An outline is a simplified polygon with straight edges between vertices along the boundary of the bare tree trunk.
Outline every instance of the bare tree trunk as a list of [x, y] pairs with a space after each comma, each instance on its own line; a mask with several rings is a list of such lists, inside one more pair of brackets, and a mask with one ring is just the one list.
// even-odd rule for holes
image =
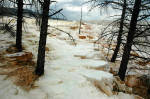
[[44, 74], [44, 70], [45, 58], [45, 50], [47, 35], [48, 24], [48, 20], [49, 16], [48, 18], [49, 12], [50, 0], [44, 0], [43, 6], [42, 21], [40, 35], [39, 45], [38, 52], [37, 66], [35, 71], [36, 75], [40, 76]]
[[81, 15], [80, 22], [79, 31], [79, 35], [81, 33], [81, 29], [82, 21], [82, 5], [81, 8]]
[[122, 59], [119, 70], [119, 73], [118, 74], [121, 80], [124, 80], [127, 67], [127, 66], [129, 60], [131, 48], [132, 48], [133, 38], [136, 32], [137, 19], [140, 11], [141, 4], [141, 0], [135, 0], [134, 8], [132, 14], [131, 23], [130, 21], [130, 26], [127, 38], [127, 41], [125, 45], [123, 54]]
[[16, 37], [16, 47], [20, 53], [21, 50], [22, 52], [22, 26], [23, 12], [23, 0], [17, 0], [18, 11], [17, 12], [17, 24]]
[[123, 27], [124, 23], [125, 16], [126, 12], [126, 8], [127, 4], [126, 6], [126, 0], [124, 0], [124, 3], [122, 12], [120, 24], [119, 33], [117, 39], [117, 44], [112, 57], [111, 60], [111, 62], [115, 62], [119, 51], [122, 40]]

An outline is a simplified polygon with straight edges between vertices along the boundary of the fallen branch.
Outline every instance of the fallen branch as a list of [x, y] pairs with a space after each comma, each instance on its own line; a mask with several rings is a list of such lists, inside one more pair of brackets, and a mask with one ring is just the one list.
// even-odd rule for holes
[[63, 9], [61, 9], [57, 11], [50, 15], [49, 17], [51, 17], [61, 12]]
[[[67, 32], [58, 28], [48, 25], [51, 27], [62, 32], [67, 34], [71, 39], [74, 43], [76, 46], [75, 40], [72, 35], [69, 35], [71, 34]], [[49, 32], [48, 34], [50, 34]]]

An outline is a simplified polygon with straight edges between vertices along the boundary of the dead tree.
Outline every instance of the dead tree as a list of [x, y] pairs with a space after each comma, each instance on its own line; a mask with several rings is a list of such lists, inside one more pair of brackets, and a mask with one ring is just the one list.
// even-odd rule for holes
[[10, 2], [14, 4], [14, 5], [17, 4], [17, 20], [16, 33], [16, 47], [20, 53], [22, 50], [22, 31], [23, 23], [22, 25], [23, 21], [23, 6], [26, 5], [32, 5], [30, 4], [26, 4], [25, 5], [24, 0], [7, 0]]
[[81, 33], [81, 29], [82, 21], [82, 5], [81, 8], [81, 13], [80, 22], [79, 31], [79, 35]]
[[120, 26], [118, 35], [117, 40], [117, 44], [112, 57], [111, 60], [111, 62], [115, 62], [116, 59], [120, 48], [121, 42], [122, 44], [122, 39], [123, 29], [125, 17], [127, 4], [126, 5], [126, 0], [124, 0], [122, 13], [120, 21]]
[[[100, 40], [100, 38], [102, 38], [110, 36], [111, 40], [107, 39], [107, 42], [109, 42], [109, 46], [108, 51], [109, 53], [109, 50], [112, 48], [110, 48], [112, 44], [111, 44], [114, 40], [115, 37], [117, 37], [117, 42], [113, 55], [111, 59], [111, 62], [115, 62], [116, 58], [117, 58], [120, 47], [122, 43], [122, 37], [124, 30], [124, 22], [126, 19], [126, 10], [130, 8], [128, 8], [129, 1], [125, 0], [117, 0], [119, 1], [113, 0], [105, 0], [101, 1], [97, 0], [92, 0], [88, 1], [93, 3], [93, 5], [91, 9], [93, 9], [95, 7], [103, 8], [107, 8], [109, 6], [113, 8], [113, 9], [122, 10], [121, 18], [118, 19], [109, 24], [104, 30], [101, 34], [101, 35], [99, 39], [96, 41]], [[109, 30], [109, 27], [113, 27], [114, 29]], [[114, 30], [115, 29], [117, 30]]]
[[46, 45], [47, 33], [48, 26], [49, 12], [50, 0], [44, 0], [43, 7], [42, 5], [43, 9], [42, 16], [42, 21], [40, 33], [40, 37], [39, 44], [38, 53], [37, 66], [35, 71], [36, 75], [40, 76], [44, 74], [44, 70], [45, 58], [45, 49]]
[[18, 9], [17, 14], [17, 23], [16, 36], [16, 47], [20, 53], [21, 50], [22, 52], [22, 27], [23, 13], [23, 0], [17, 0], [17, 5]]
[[129, 33], [128, 31], [127, 41], [124, 47], [124, 50], [121, 63], [120, 66], [118, 74], [121, 80], [124, 80], [126, 72], [129, 59], [130, 55], [131, 48], [133, 43], [133, 38], [135, 34], [136, 30], [137, 21], [140, 10], [141, 4], [141, 0], [135, 0], [134, 8], [133, 9], [132, 16], [130, 24]]

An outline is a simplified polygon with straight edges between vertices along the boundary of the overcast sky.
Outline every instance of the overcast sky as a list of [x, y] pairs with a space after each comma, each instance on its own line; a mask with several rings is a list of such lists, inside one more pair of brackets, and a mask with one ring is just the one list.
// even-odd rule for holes
[[[82, 3], [84, 3], [86, 1], [88, 0], [55, 0], [58, 2], [50, 7], [59, 9], [63, 8], [62, 14], [63, 13], [65, 15], [68, 20], [80, 20], [81, 8]], [[106, 11], [104, 11], [100, 13], [100, 10], [98, 9], [94, 9], [93, 11], [89, 12], [90, 7], [89, 5], [85, 5], [82, 7], [83, 11], [83, 19], [86, 20], [104, 20], [102, 19], [106, 20], [111, 19], [107, 17], [113, 15], [120, 13], [117, 11], [115, 11], [110, 8]]]

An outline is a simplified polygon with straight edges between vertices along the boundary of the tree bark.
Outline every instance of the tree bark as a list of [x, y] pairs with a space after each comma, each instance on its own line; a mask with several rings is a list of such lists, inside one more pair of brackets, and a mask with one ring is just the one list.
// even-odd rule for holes
[[17, 23], [16, 36], [16, 47], [20, 53], [21, 50], [22, 52], [22, 26], [23, 12], [23, 0], [16, 0], [18, 1], [17, 4], [18, 8], [17, 15]]
[[127, 41], [125, 45], [123, 54], [122, 59], [119, 70], [118, 74], [121, 80], [124, 80], [126, 71], [127, 69], [127, 65], [129, 60], [131, 48], [132, 48], [133, 39], [136, 32], [137, 19], [140, 11], [141, 1], [142, 0], [135, 0], [134, 7], [130, 23], [130, 26], [127, 38]]
[[124, 3], [122, 12], [120, 24], [119, 33], [117, 39], [117, 44], [112, 57], [111, 60], [111, 62], [115, 62], [119, 51], [122, 40], [122, 35], [123, 31], [124, 21], [126, 12], [126, 8], [127, 4], [126, 6], [126, 0], [124, 0]]
[[82, 5], [81, 8], [81, 13], [80, 22], [79, 31], [79, 35], [81, 33], [81, 29], [82, 21]]
[[39, 45], [38, 52], [37, 66], [35, 71], [36, 75], [40, 76], [44, 74], [44, 70], [45, 58], [45, 50], [47, 35], [48, 24], [49, 12], [50, 0], [44, 0], [43, 6], [42, 21], [40, 35]]

